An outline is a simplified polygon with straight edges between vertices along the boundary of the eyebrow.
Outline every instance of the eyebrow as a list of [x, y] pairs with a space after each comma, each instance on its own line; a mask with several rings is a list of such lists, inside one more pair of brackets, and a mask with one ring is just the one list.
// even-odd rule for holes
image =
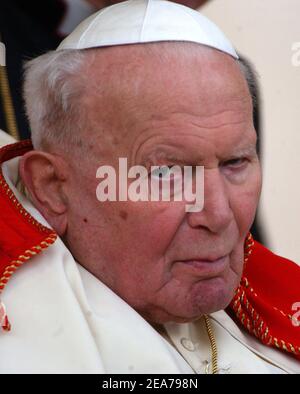
[[[170, 152], [169, 148], [165, 149], [161, 147], [158, 151], [152, 151], [151, 154], [143, 157], [143, 161], [152, 161], [161, 159], [169, 161], [175, 164], [185, 164], [194, 165], [195, 160], [192, 159], [187, 153], [183, 153], [179, 151], [180, 147], [175, 147], [178, 149], [178, 153]], [[221, 159], [219, 156], [222, 161], [226, 161], [245, 156], [249, 156], [252, 157], [257, 155], [257, 143], [252, 143], [248, 145], [243, 147], [238, 147], [232, 152], [227, 155], [228, 156]], [[203, 160], [203, 155], [199, 152], [197, 155], [197, 162]], [[193, 151], [193, 158], [196, 157]]]
[[178, 146], [178, 153], [172, 152], [170, 152], [170, 149], [166, 149], [162, 148], [156, 151], [152, 151], [151, 154], [143, 156], [143, 160], [146, 161], [157, 160], [161, 159], [171, 161], [175, 163], [185, 163], [187, 160], [186, 155], [179, 151], [180, 148]]
[[257, 153], [257, 145], [256, 143], [244, 147], [238, 148], [231, 154], [230, 155], [229, 157], [234, 157], [251, 156], [255, 156]]

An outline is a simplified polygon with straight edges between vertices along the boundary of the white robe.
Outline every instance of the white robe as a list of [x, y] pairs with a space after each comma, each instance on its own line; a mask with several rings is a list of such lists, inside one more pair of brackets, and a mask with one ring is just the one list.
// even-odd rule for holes
[[[166, 335], [161, 335], [133, 309], [89, 272], [77, 263], [59, 238], [53, 245], [24, 264], [12, 277], [5, 288], [2, 296], [12, 327], [11, 332], [0, 332], [0, 373], [93, 373], [97, 374], [112, 373], [170, 373], [174, 374], [203, 373], [209, 371], [211, 357], [209, 340], [202, 319], [195, 323], [178, 324], [170, 323], [165, 325]], [[257, 340], [242, 332], [223, 310], [210, 316], [218, 350], [219, 373], [287, 373], [300, 372], [300, 363], [288, 355], [260, 344]], [[21, 195], [14, 186], [17, 180], [17, 158], [3, 165], [4, 176], [20, 202], [39, 222], [49, 227], [46, 221], [25, 196]]]
[[0, 130], [0, 147], [1, 147], [8, 144], [15, 143], [16, 141], [13, 137], [8, 134], [1, 129]]

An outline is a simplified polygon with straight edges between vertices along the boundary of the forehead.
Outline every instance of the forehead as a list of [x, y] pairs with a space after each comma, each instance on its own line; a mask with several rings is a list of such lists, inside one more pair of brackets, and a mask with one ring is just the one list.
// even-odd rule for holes
[[250, 128], [252, 121], [252, 103], [247, 84], [236, 61], [227, 54], [195, 44], [161, 43], [150, 45], [138, 45], [110, 48], [96, 52], [91, 69], [93, 88], [89, 87], [88, 102], [89, 118], [94, 125], [104, 124], [101, 137], [110, 141], [116, 141], [123, 146], [128, 148], [138, 140], [147, 139], [151, 134], [175, 141], [177, 136], [184, 135], [185, 130], [191, 135], [195, 134], [200, 136], [223, 125], [237, 129], [239, 123], [241, 129]]
[[236, 60], [229, 55], [215, 49], [202, 45], [189, 42], [157, 42], [145, 44], [124, 45], [86, 50], [93, 55], [88, 65], [82, 70], [83, 74], [88, 74], [88, 86], [104, 93], [116, 93], [111, 89], [115, 87], [121, 89], [128, 97], [148, 93], [156, 88], [161, 89], [161, 82], [171, 88], [175, 85], [186, 90], [192, 85], [197, 86], [201, 85], [201, 91], [205, 93], [204, 89], [223, 87], [226, 80], [229, 82], [226, 91], [230, 91], [230, 87], [235, 88], [238, 83], [246, 84]]

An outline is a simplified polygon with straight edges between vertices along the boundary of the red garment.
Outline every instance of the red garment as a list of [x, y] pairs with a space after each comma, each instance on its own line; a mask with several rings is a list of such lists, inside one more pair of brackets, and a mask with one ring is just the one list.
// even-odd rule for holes
[[239, 323], [266, 345], [275, 347], [293, 354], [296, 358], [300, 360], [300, 315], [297, 320], [296, 302], [300, 311], [300, 267], [296, 264], [289, 260], [274, 254], [258, 242], [253, 241], [250, 255], [245, 265], [242, 279], [230, 306], [229, 315], [233, 311], [235, 316]]
[[[227, 312], [235, 317], [236, 321], [267, 346], [272, 346], [292, 354], [300, 361], [300, 322], [296, 318], [296, 311], [292, 309], [295, 303], [300, 303], [300, 267], [287, 259], [277, 256], [256, 241], [255, 242], [250, 234], [245, 241], [245, 264], [243, 276], [234, 298], [228, 308]], [[19, 267], [31, 258], [55, 242], [57, 235], [54, 231], [38, 223], [19, 203], [6, 182], [0, 168], [0, 205], [1, 209], [0, 222], [0, 295], [10, 277], [15, 271]], [[19, 156], [32, 149], [31, 141], [24, 141], [6, 146], [0, 149], [0, 164], [12, 158]], [[0, 302], [0, 324], [6, 330], [10, 329], [4, 306]]]
[[[44, 249], [54, 242], [57, 236], [55, 232], [38, 223], [20, 204], [6, 182], [3, 176], [2, 169], [0, 167], [0, 295], [12, 274], [23, 264], [35, 255], [40, 253]], [[19, 156], [32, 149], [31, 141], [23, 141], [18, 143], [5, 146], [0, 151], [0, 166], [4, 162], [13, 158]], [[10, 330], [10, 325], [6, 315], [4, 306], [0, 302], [0, 326], [5, 330]]]

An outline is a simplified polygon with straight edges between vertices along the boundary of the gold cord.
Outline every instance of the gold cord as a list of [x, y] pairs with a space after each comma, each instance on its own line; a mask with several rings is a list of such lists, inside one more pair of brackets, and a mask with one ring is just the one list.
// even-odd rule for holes
[[204, 319], [208, 335], [211, 347], [212, 367], [212, 374], [217, 374], [218, 372], [218, 354], [216, 342], [211, 324], [211, 323], [207, 315], [204, 315]]
[[[10, 90], [8, 77], [6, 67], [4, 66], [0, 66], [0, 89], [1, 99], [3, 104], [5, 120], [6, 124], [7, 132], [18, 141], [20, 139], [14, 110], [12, 98]], [[1, 42], [1, 35], [0, 40]]]

